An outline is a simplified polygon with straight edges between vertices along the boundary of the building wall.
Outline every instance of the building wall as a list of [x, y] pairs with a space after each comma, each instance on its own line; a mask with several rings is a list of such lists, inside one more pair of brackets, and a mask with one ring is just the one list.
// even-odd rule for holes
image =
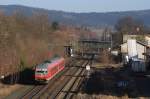
[[136, 44], [137, 48], [138, 58], [145, 59], [145, 56], [142, 54], [146, 52], [146, 47], [138, 43]]
[[145, 40], [149, 47], [150, 47], [150, 37], [149, 36], [145, 36]]
[[127, 49], [127, 43], [125, 43], [121, 45], [121, 53], [127, 53], [128, 52]]
[[[138, 43], [136, 43], [136, 46], [138, 54], [138, 58], [145, 59], [146, 59], [144, 55], [142, 54], [145, 53], [146, 53], [146, 47]], [[121, 45], [121, 53], [125, 54], [128, 53], [128, 48], [127, 43], [125, 43]]]

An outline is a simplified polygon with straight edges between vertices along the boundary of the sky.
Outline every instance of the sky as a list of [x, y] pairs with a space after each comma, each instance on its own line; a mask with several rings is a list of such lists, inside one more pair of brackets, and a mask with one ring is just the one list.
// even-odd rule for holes
[[0, 0], [0, 5], [23, 5], [33, 7], [43, 8], [51, 10], [60, 10], [70, 12], [106, 12], [123, 11], [140, 10], [150, 9], [150, 0]]

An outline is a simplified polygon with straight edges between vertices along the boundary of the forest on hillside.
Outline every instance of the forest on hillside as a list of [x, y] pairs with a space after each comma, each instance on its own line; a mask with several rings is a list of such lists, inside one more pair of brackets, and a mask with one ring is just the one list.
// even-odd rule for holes
[[144, 10], [134, 11], [116, 12], [99, 13], [101, 12], [82, 13], [66, 12], [62, 11], [50, 10], [38, 8], [28, 7], [29, 6], [15, 5], [0, 5], [0, 10], [1, 10], [5, 13], [9, 15], [13, 13], [14, 11], [18, 10], [25, 14], [26, 15], [32, 15], [33, 12], [44, 12], [48, 13], [50, 19], [54, 21], [58, 21], [62, 23], [69, 24], [67, 25], [81, 26], [96, 27], [100, 28], [101, 27], [109, 26], [113, 27], [119, 19], [123, 17], [130, 16], [136, 19], [139, 19], [144, 22], [145, 25], [150, 26], [150, 18], [149, 20], [150, 14], [150, 10]]

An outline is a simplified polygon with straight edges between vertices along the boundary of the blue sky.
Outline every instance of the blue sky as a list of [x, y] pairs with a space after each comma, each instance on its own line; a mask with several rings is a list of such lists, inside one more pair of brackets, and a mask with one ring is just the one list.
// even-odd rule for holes
[[150, 9], [150, 0], [0, 0], [0, 5], [7, 5], [11, 4], [24, 5], [28, 6], [35, 7], [43, 8], [53, 10], [60, 10], [72, 12], [105, 12], [118, 11], [122, 11], [137, 10]]

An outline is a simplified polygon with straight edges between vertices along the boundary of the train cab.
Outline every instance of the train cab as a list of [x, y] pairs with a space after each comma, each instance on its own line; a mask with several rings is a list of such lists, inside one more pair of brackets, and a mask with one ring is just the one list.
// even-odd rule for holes
[[46, 82], [46, 83], [51, 79], [57, 74], [64, 69], [65, 64], [64, 59], [65, 58], [60, 57], [56, 57], [52, 59], [46, 61], [41, 64], [37, 65], [35, 69], [35, 80], [39, 82]]

